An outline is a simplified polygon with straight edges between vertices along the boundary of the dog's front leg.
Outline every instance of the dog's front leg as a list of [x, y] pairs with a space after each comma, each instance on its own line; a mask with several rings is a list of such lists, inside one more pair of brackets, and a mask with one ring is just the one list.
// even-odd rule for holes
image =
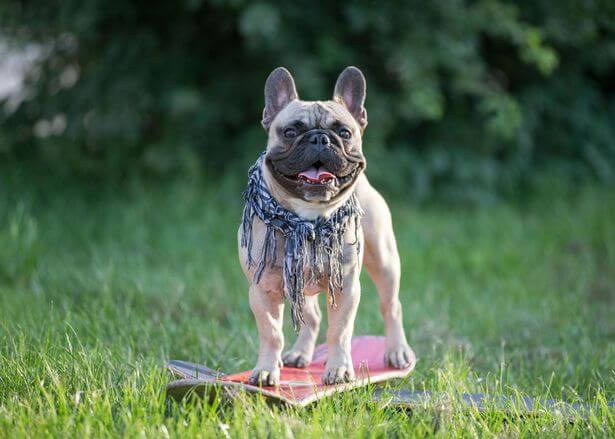
[[335, 307], [328, 303], [328, 321], [327, 340], [328, 350], [326, 366], [322, 380], [324, 384], [333, 384], [354, 380], [354, 372], [351, 355], [351, 341], [357, 309], [359, 304], [361, 291], [359, 279], [360, 268], [357, 263], [345, 276], [342, 293], [336, 294], [336, 303]]
[[283, 323], [283, 296], [278, 293], [265, 291], [257, 285], [251, 285], [249, 293], [249, 299], [250, 305], [256, 320], [260, 341], [258, 358], [257, 363], [249, 379], [250, 384], [269, 386], [278, 385], [280, 377], [281, 357], [281, 353], [284, 343], [282, 327]]

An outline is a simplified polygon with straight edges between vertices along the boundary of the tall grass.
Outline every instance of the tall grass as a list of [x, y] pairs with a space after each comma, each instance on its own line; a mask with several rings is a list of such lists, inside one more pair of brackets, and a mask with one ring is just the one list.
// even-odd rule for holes
[[[392, 386], [443, 391], [454, 395], [470, 392], [556, 398], [590, 403], [592, 411], [588, 419], [569, 419], [547, 412], [531, 418], [512, 418], [497, 409], [481, 414], [456, 404], [445, 414], [430, 406], [411, 414], [369, 401], [370, 388], [330, 398], [305, 409], [273, 409], [257, 398], [243, 396], [233, 403], [196, 401], [180, 406], [168, 406], [161, 391], [169, 378], [162, 366], [169, 357], [197, 361], [229, 372], [252, 367], [257, 351], [256, 328], [247, 302], [247, 288], [236, 257], [236, 230], [242, 206], [238, 188], [199, 181], [84, 185], [69, 180], [30, 184], [19, 178], [9, 179], [0, 198], [0, 436], [253, 436], [428, 435], [613, 435], [615, 420], [605, 401], [615, 398], [615, 259], [615, 192], [607, 189], [582, 189], [565, 197], [546, 193], [522, 202], [475, 207], [392, 205], [403, 269], [401, 292], [408, 338], [420, 359], [411, 377]], [[382, 333], [377, 294], [366, 276], [355, 333]], [[294, 336], [287, 321], [287, 343]]]

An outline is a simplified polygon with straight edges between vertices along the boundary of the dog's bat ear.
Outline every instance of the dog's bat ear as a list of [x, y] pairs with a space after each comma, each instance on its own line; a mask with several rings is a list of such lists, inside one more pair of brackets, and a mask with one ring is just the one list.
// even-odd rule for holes
[[264, 93], [265, 95], [265, 105], [262, 122], [263, 127], [268, 130], [276, 115], [289, 103], [293, 100], [299, 99], [293, 78], [289, 71], [283, 67], [279, 67], [271, 72], [266, 81]]
[[367, 115], [364, 106], [366, 95], [366, 81], [362, 72], [357, 68], [353, 66], [349, 66], [343, 70], [337, 80], [334, 91], [333, 100], [345, 105], [348, 110], [363, 129], [367, 126]]

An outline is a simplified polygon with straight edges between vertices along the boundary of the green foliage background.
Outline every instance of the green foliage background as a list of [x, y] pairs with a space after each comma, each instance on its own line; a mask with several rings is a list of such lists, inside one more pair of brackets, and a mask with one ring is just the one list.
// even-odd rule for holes
[[[301, 98], [328, 99], [337, 75], [345, 65], [358, 65], [368, 77], [368, 126], [365, 143], [370, 162], [368, 173], [381, 187], [400, 194], [427, 197], [437, 189], [460, 195], [491, 194], [518, 189], [546, 172], [567, 180], [594, 179], [611, 183], [615, 178], [615, 3], [611, 1], [528, 0], [345, 2], [308, 1], [260, 2], [211, 0], [153, 1], [77, 0], [30, 2], [6, 0], [0, 4], [0, 33], [17, 44], [40, 43], [44, 56], [28, 78], [28, 99], [16, 109], [4, 113], [0, 130], [0, 157], [41, 159], [50, 169], [89, 175], [122, 175], [136, 171], [162, 175], [191, 172], [240, 175], [264, 146], [265, 136], [259, 124], [264, 80], [273, 67], [285, 65], [294, 73]], [[50, 126], [59, 113], [66, 123], [49, 136], [36, 136], [35, 126], [43, 120]]]

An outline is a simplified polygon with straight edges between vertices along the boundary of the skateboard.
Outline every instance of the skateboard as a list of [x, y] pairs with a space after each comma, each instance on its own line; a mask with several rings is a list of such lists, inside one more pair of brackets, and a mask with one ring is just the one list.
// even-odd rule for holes
[[351, 354], [356, 379], [351, 382], [325, 386], [321, 381], [325, 366], [327, 347], [324, 343], [316, 347], [312, 361], [306, 368], [282, 367], [280, 373], [280, 386], [258, 386], [249, 384], [248, 381], [251, 371], [228, 374], [214, 370], [202, 365], [176, 360], [172, 360], [167, 363], [167, 369], [180, 379], [169, 383], [166, 388], [167, 396], [178, 401], [192, 393], [202, 397], [212, 397], [217, 393], [231, 398], [242, 391], [261, 395], [271, 402], [294, 406], [304, 406], [327, 396], [352, 389], [397, 378], [403, 378], [409, 375], [414, 367], [414, 363], [405, 369], [394, 369], [384, 364], [385, 344], [385, 337], [368, 335], [355, 337], [351, 341]]

